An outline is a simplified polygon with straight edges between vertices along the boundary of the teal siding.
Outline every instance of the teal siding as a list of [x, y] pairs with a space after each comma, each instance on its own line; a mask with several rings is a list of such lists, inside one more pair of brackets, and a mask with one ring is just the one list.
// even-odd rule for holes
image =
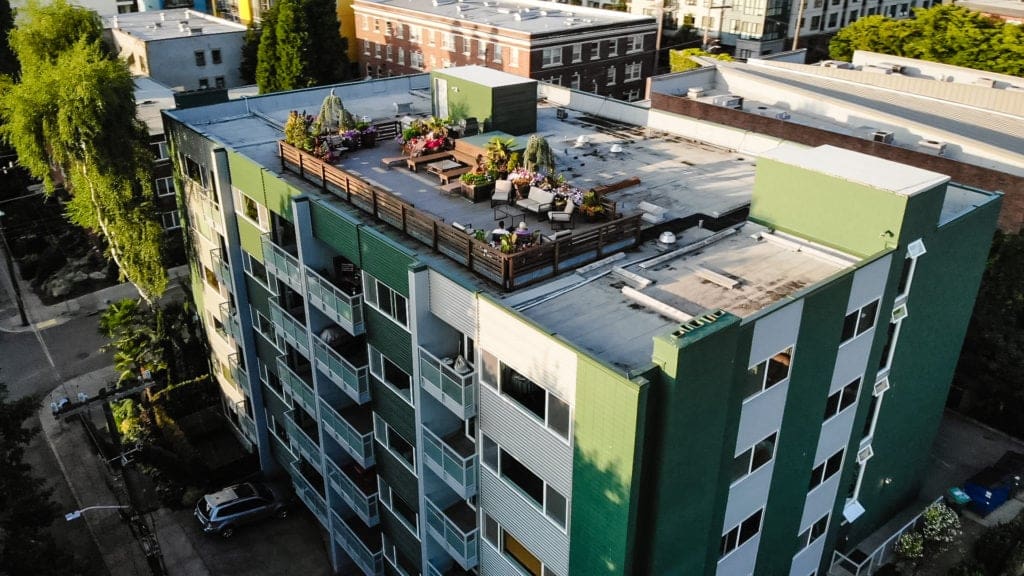
[[270, 292], [259, 283], [251, 278], [246, 274], [245, 276], [249, 299], [249, 303], [268, 318], [270, 318], [269, 305], [269, 300], [271, 296]]
[[364, 306], [363, 311], [368, 343], [385, 355], [411, 377], [413, 376], [413, 359], [411, 339], [411, 335], [393, 321], [368, 306]]
[[[382, 530], [387, 534], [406, 561], [411, 563], [422, 574], [420, 550], [420, 543], [398, 519], [382, 505], [380, 514]], [[399, 576], [398, 572], [393, 569], [388, 562], [384, 562], [386, 573]], [[420, 523], [425, 521], [421, 516]]]
[[356, 222], [334, 211], [322, 202], [311, 202], [311, 219], [313, 235], [336, 252], [361, 267], [358, 226]]
[[417, 478], [388, 450], [378, 442], [374, 442], [374, 450], [377, 468], [377, 472], [392, 489], [396, 493], [414, 510], [419, 511], [419, 506]]
[[371, 385], [371, 394], [373, 410], [377, 413], [404, 438], [413, 445], [416, 446], [415, 414], [414, 409], [384, 384], [371, 375], [370, 379]]
[[292, 187], [271, 172], [265, 170], [263, 173], [263, 178], [266, 202], [268, 209], [289, 221], [294, 221], [291, 206], [291, 197], [302, 193], [300, 191]]
[[409, 294], [408, 273], [408, 268], [414, 261], [412, 253], [404, 251], [378, 232], [361, 226], [359, 230], [360, 237], [361, 267], [373, 276], [407, 298]]
[[261, 167], [252, 160], [236, 152], [228, 150], [227, 155], [231, 181], [232, 186], [238, 189], [261, 204], [266, 204]]

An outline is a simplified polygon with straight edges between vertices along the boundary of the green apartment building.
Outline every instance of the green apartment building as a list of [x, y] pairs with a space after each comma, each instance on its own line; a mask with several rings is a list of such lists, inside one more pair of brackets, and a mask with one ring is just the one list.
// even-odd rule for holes
[[[550, 232], [544, 219], [440, 193], [433, 175], [381, 166], [380, 157], [396, 155], [395, 143], [350, 152], [333, 168], [278, 143], [288, 110], [317, 110], [328, 89], [309, 89], [165, 113], [191, 255], [193, 291], [207, 326], [226, 413], [269, 474], [283, 474], [329, 535], [333, 565], [339, 574], [728, 575], [822, 575], [841, 571], [835, 552], [849, 552], [916, 497], [979, 283], [1000, 204], [1000, 195], [956, 185], [943, 175], [840, 149], [782, 146], [755, 159], [689, 142], [641, 108], [598, 98], [551, 86], [540, 88], [536, 130], [553, 143], [561, 170], [582, 188], [638, 176], [641, 184], [615, 192], [619, 220], [585, 225], [512, 258], [460, 231], [504, 219]], [[426, 114], [436, 101], [429, 76], [419, 75], [334, 87], [351, 111], [379, 119], [394, 114], [393, 102]], [[501, 131], [500, 110], [488, 125]]]

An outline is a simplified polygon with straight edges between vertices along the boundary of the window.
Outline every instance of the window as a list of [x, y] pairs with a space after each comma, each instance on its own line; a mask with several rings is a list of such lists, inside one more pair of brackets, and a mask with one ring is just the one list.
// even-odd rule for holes
[[394, 321], [403, 327], [408, 328], [408, 308], [406, 298], [375, 278], [364, 273], [363, 277], [364, 287], [364, 299], [371, 307]]
[[162, 197], [173, 195], [175, 191], [172, 177], [166, 177], [164, 178], [158, 178], [154, 181], [155, 189], [157, 196]]
[[418, 44], [422, 42], [422, 28], [417, 26], [411, 26], [410, 29], [410, 43]]
[[774, 457], [777, 440], [777, 432], [775, 432], [755, 444], [750, 448], [734, 457], [732, 483], [736, 482], [752, 473], [771, 461]]
[[547, 48], [543, 49], [541, 63], [542, 67], [547, 67], [561, 65], [562, 63], [562, 47], [555, 47], [553, 48]]
[[379, 474], [377, 477], [379, 501], [389, 510], [394, 513], [399, 520], [415, 535], [418, 533], [418, 515], [415, 509], [406, 502], [400, 495], [395, 493]]
[[636, 101], [640, 99], [640, 88], [633, 88], [626, 91], [625, 95], [625, 99], [630, 102]]
[[382, 45], [380, 44], [374, 44], [374, 56], [376, 59], [380, 59], [382, 55]]
[[[266, 270], [262, 263], [246, 251], [242, 249], [242, 259], [243, 269], [252, 277], [259, 282], [265, 287], [269, 286], [269, 282]], [[273, 332], [272, 325], [269, 330]]]
[[639, 62], [625, 64], [624, 82], [629, 82], [638, 80], [641, 78], [642, 68], [642, 64]]
[[392, 539], [386, 532], [381, 537], [383, 549], [383, 555], [395, 572], [401, 576], [410, 576], [419, 574], [418, 565], [410, 560], [397, 548]]
[[733, 551], [741, 546], [758, 534], [760, 530], [763, 509], [759, 509], [736, 526], [724, 533], [721, 539], [720, 554], [720, 558], [723, 558]]
[[263, 231], [269, 231], [269, 213], [266, 208], [237, 188], [232, 187], [235, 197], [236, 212], [238, 212], [253, 224]]
[[198, 88], [201, 90], [205, 90], [209, 88], [209, 79], [207, 78], [200, 78], [198, 81]]
[[512, 401], [526, 412], [535, 417], [550, 430], [562, 438], [568, 440], [571, 426], [571, 410], [569, 404], [544, 388], [538, 385], [502, 362], [485, 350], [480, 350], [482, 369], [481, 378], [484, 383], [499, 390], [502, 395]]
[[842, 412], [856, 402], [861, 379], [857, 378], [842, 388], [833, 393], [828, 397], [824, 414], [823, 421], [826, 421]]
[[613, 57], [617, 56], [618, 52], [618, 43], [617, 39], [607, 41], [607, 52], [608, 50], [607, 57]]
[[400, 65], [406, 65], [405, 49], [402, 47], [398, 47], [398, 58], [397, 63]]
[[481, 460], [485, 466], [508, 484], [513, 487], [563, 531], [567, 530], [568, 503], [566, 497], [534, 473], [526, 466], [499, 446], [485, 434], [481, 434]]
[[478, 40], [477, 45], [477, 57], [481, 60], [485, 60], [487, 56], [487, 42], [483, 40]]
[[574, 72], [571, 78], [570, 88], [576, 90], [580, 90], [580, 82], [581, 78], [579, 72]]
[[373, 28], [374, 32], [379, 33], [380, 33], [381, 29], [381, 20], [377, 18], [374, 18], [373, 23]]
[[749, 369], [743, 397], [746, 399], [777, 384], [783, 380], [789, 377], [789, 372], [792, 353], [792, 348], [788, 348], [763, 361]]
[[838, 14], [836, 13], [831, 13], [829, 16], [828, 22], [828, 26], [829, 28], [836, 27], [838, 24]]
[[431, 30], [426, 30], [426, 36], [427, 42], [429, 46], [436, 46], [436, 41], [435, 36], [441, 33], [439, 31]]
[[841, 336], [841, 344], [846, 342], [874, 327], [876, 319], [879, 302], [877, 299], [864, 306], [847, 314], [845, 318]]
[[626, 50], [627, 53], [636, 52], [643, 50], [643, 35], [639, 34], [635, 34], [627, 37], [627, 41]]
[[208, 189], [209, 185], [205, 168], [200, 164], [191, 158], [187, 156], [185, 158], [185, 173], [188, 178], [204, 189]]
[[815, 522], [798, 537], [798, 550], [802, 550], [811, 544], [827, 532], [830, 515], [827, 513]]
[[[811, 17], [811, 21], [810, 30], [816, 30], [820, 28], [821, 19], [821, 15], [816, 15]], [[820, 3], [820, 0], [816, 0], [816, 3]]]
[[422, 52], [410, 52], [410, 66], [417, 69], [424, 69], [424, 61]]
[[386, 47], [386, 59], [389, 61], [393, 61], [393, 46], [389, 43]]
[[165, 230], [180, 228], [180, 219], [177, 211], [160, 212], [161, 221], [162, 225]]
[[411, 404], [413, 403], [413, 396], [411, 388], [411, 377], [374, 347], [370, 346], [369, 350], [370, 372], [379, 380]]
[[616, 70], [614, 66], [607, 68], [607, 85], [614, 85], [616, 78]]
[[503, 48], [501, 45], [495, 44], [492, 56], [493, 56], [493, 63], [502, 63], [503, 59]]
[[591, 44], [591, 49], [590, 60], [596, 60], [600, 58], [600, 43], [595, 42]]
[[375, 439], [386, 448], [401, 461], [411, 471], [415, 474], [415, 451], [414, 446], [410, 443], [397, 432], [382, 418], [378, 414], [374, 413], [374, 417], [373, 426]]
[[898, 323], [890, 323], [888, 327], [886, 339], [879, 362], [879, 369], [881, 370], [889, 368], [891, 360], [892, 350], [895, 344]]
[[812, 470], [808, 492], [813, 490], [828, 480], [841, 470], [845, 449], [841, 449]]
[[214, 78], [215, 82], [215, 88], [220, 89], [226, 88], [225, 87], [225, 78], [222, 76], [218, 76]]
[[572, 50], [571, 61], [574, 63], [580, 62], [582, 59], [582, 44], [577, 43], [572, 45]]
[[462, 52], [464, 56], [469, 56], [471, 52], [471, 39], [465, 36], [461, 36]]
[[169, 158], [169, 154], [168, 147], [166, 140], [163, 141], [151, 143], [150, 147], [156, 161], [165, 160]]
[[222, 62], [221, 49], [212, 49], [211, 54], [212, 64], [221, 64]]
[[195, 65], [198, 67], [202, 67], [206, 65], [205, 58], [205, 51], [194, 51]]
[[517, 564], [520, 569], [533, 576], [558, 576], [554, 571], [543, 565], [542, 561], [533, 554], [488, 514], [483, 513], [483, 536], [486, 541]]
[[443, 33], [441, 47], [446, 50], [454, 51], [454, 38], [452, 34], [448, 33]]

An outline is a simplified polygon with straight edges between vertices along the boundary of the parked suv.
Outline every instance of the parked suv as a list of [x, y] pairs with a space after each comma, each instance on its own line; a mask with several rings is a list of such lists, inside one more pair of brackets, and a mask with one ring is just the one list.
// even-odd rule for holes
[[287, 503], [284, 491], [272, 485], [258, 482], [248, 482], [228, 487], [221, 490], [204, 496], [197, 502], [195, 514], [206, 533], [216, 533], [226, 538], [230, 538], [238, 527], [274, 516], [282, 518], [287, 516]]

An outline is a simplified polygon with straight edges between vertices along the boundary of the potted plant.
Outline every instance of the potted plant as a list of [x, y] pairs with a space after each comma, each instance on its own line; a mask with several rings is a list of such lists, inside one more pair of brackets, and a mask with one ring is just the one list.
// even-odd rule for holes
[[515, 145], [515, 140], [511, 138], [504, 139], [496, 136], [489, 140], [486, 146], [486, 157], [488, 170], [498, 173], [501, 178], [505, 177], [511, 168], [509, 166], [509, 162], [512, 157], [511, 147]]
[[589, 191], [582, 195], [582, 201], [579, 207], [579, 210], [584, 220], [591, 222], [596, 221], [604, 217], [605, 213], [605, 207], [602, 203], [600, 197], [593, 191]]
[[362, 148], [373, 148], [376, 144], [376, 128], [368, 123], [366, 122], [360, 122], [356, 124], [356, 129], [360, 134], [360, 144]]
[[493, 193], [494, 187], [494, 180], [490, 175], [485, 172], [481, 173], [477, 172], [470, 172], [460, 176], [460, 181], [463, 195], [468, 199], [474, 202], [481, 201], [488, 198]]
[[549, 175], [554, 173], [555, 163], [555, 158], [548, 142], [544, 137], [535, 134], [530, 136], [527, 145], [523, 154], [523, 164], [529, 170], [537, 172], [542, 170]]

